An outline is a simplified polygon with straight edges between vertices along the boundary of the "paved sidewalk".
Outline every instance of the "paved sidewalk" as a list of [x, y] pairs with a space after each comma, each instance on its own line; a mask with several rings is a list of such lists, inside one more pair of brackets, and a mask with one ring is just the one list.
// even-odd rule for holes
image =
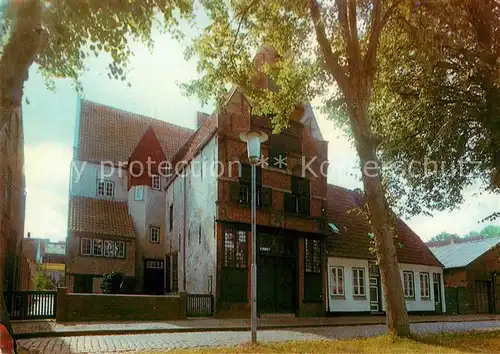
[[[242, 319], [198, 318], [185, 320], [164, 322], [95, 322], [73, 323], [57, 323], [53, 320], [25, 321], [16, 321], [12, 323], [16, 338], [54, 337], [131, 334], [164, 333], [206, 332], [217, 331], [245, 331], [250, 329], [250, 319]], [[261, 318], [257, 324], [260, 329], [281, 329], [307, 327], [332, 327], [366, 325], [385, 324], [385, 316], [351, 316], [349, 317], [328, 317], [306, 318], [287, 317], [269, 318]], [[410, 316], [410, 321], [414, 323], [491, 321], [500, 324], [500, 315], [463, 315], [449, 316], [441, 315], [439, 316]]]
[[[180, 333], [162, 333], [123, 335], [106, 335], [38, 338], [17, 340], [21, 353], [40, 354], [107, 353], [164, 353], [175, 348], [184, 348], [233, 346], [249, 342], [250, 338], [249, 331], [216, 331], [212, 332]], [[377, 336], [386, 333], [386, 327], [382, 325], [358, 325], [360, 326], [300, 328], [275, 330], [259, 330], [258, 335], [259, 342], [283, 342], [295, 340], [334, 340]], [[451, 322], [417, 323], [410, 324], [412, 331], [420, 334], [449, 332], [484, 331], [499, 329], [498, 321], [472, 321], [470, 322]], [[373, 348], [374, 352], [383, 352], [383, 348]], [[212, 352], [217, 353], [216, 348]]]

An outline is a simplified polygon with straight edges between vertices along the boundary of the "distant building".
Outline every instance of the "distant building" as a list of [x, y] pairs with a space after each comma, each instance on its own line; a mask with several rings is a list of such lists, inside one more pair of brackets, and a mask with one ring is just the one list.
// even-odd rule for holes
[[500, 313], [500, 236], [484, 238], [480, 236], [462, 239], [452, 239], [445, 241], [427, 243], [429, 248], [445, 267], [444, 272], [444, 278], [447, 306], [447, 312], [455, 314], [484, 313]]
[[35, 278], [37, 274], [44, 274], [51, 280], [54, 289], [65, 284], [65, 251], [66, 245], [64, 241], [60, 242], [52, 242], [48, 239], [36, 238], [31, 238], [29, 232], [27, 237], [23, 239], [23, 249], [24, 269], [21, 276], [22, 290], [33, 290], [35, 287]]

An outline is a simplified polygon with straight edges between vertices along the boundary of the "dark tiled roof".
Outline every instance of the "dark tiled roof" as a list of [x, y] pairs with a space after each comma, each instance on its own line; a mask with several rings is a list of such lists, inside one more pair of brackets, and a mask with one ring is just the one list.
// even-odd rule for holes
[[109, 161], [114, 163], [127, 162], [138, 143], [148, 128], [152, 127], [161, 144], [168, 162], [175, 155], [181, 146], [185, 144], [194, 131], [190, 129], [182, 127], [159, 120], [128, 112], [86, 100], [82, 100], [78, 144], [78, 159], [92, 162]]
[[[328, 220], [334, 223], [339, 229], [339, 233], [330, 235], [327, 242], [328, 256], [340, 257], [368, 259], [375, 259], [374, 253], [370, 252], [370, 247], [374, 247], [370, 242], [369, 233], [372, 231], [368, 222], [358, 208], [357, 203], [361, 197], [357, 192], [328, 184], [328, 206], [327, 210]], [[398, 239], [395, 241], [402, 244], [402, 247], [396, 246], [397, 257], [399, 262], [403, 263], [429, 265], [430, 266], [442, 266], [427, 247], [417, 234], [412, 231], [404, 222], [398, 219], [397, 224]]]
[[127, 202], [85, 197], [70, 197], [69, 208], [69, 232], [75, 232], [88, 233], [104, 235], [126, 237], [133, 238], [135, 237], [132, 220], [128, 213]]
[[489, 250], [500, 244], [500, 236], [492, 237], [487, 238], [481, 237], [476, 237], [468, 239], [461, 239], [453, 240], [453, 244], [450, 240], [440, 243], [429, 243], [428, 246], [433, 253], [446, 268], [454, 268], [465, 267]]

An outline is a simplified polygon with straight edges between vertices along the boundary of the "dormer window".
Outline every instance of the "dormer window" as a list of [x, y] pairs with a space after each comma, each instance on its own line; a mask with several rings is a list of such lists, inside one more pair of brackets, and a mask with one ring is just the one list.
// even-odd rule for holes
[[98, 180], [97, 189], [97, 196], [101, 197], [112, 198], [114, 197], [114, 182], [106, 180]]
[[161, 180], [159, 175], [152, 175], [152, 189], [155, 190], [161, 190]]

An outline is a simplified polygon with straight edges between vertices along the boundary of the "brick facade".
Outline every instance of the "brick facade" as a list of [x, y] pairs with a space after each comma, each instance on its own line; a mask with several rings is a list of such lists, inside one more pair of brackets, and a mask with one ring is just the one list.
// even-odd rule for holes
[[500, 313], [500, 249], [498, 246], [489, 250], [465, 267], [448, 269], [445, 268], [443, 276], [447, 293], [447, 311], [451, 313], [469, 314], [474, 313]]
[[[327, 187], [326, 174], [322, 174], [320, 169], [327, 170], [327, 143], [313, 138], [308, 129], [296, 120], [291, 120], [289, 129], [279, 135], [288, 134], [287, 138], [299, 152], [287, 150], [281, 152], [286, 154], [286, 168], [277, 168], [270, 165], [261, 167], [261, 186], [271, 191], [271, 204], [257, 208], [257, 225], [258, 237], [263, 232], [281, 234], [296, 241], [294, 261], [295, 269], [294, 311], [297, 316], [309, 316], [324, 315], [326, 310], [326, 259], [323, 251], [320, 280], [322, 289], [322, 299], [316, 302], [308, 302], [304, 300], [304, 243], [305, 237], [323, 240], [327, 234], [324, 215]], [[264, 130], [270, 139], [262, 145], [261, 151], [264, 158], [271, 155], [272, 134], [270, 121], [266, 122], [267, 118], [251, 116], [250, 106], [244, 95], [237, 90], [228, 102], [226, 111], [218, 117], [218, 160], [223, 169], [218, 180], [217, 233], [217, 265], [218, 275], [223, 272], [222, 260], [224, 253], [224, 228], [228, 225], [237, 229], [250, 230], [251, 216], [250, 203], [244, 204], [232, 202], [231, 191], [232, 186], [239, 181], [240, 164], [248, 164], [246, 143], [240, 140], [239, 134], [254, 129]], [[247, 231], [247, 301], [229, 302], [221, 298], [223, 276], [218, 276], [217, 287], [217, 316], [246, 317], [250, 314], [251, 281], [252, 234]], [[285, 195], [292, 193], [292, 176], [304, 177], [308, 180], [309, 190], [309, 209], [306, 215], [285, 212]], [[310, 160], [316, 160], [308, 166], [312, 173], [306, 166]]]
[[24, 159], [22, 117], [20, 111], [11, 117], [10, 121], [7, 121], [6, 126], [0, 132], [0, 251], [0, 289], [10, 290], [20, 288], [21, 284], [20, 279], [20, 274], [22, 267], [22, 241], [24, 230], [25, 204], [25, 183], [23, 171]]

